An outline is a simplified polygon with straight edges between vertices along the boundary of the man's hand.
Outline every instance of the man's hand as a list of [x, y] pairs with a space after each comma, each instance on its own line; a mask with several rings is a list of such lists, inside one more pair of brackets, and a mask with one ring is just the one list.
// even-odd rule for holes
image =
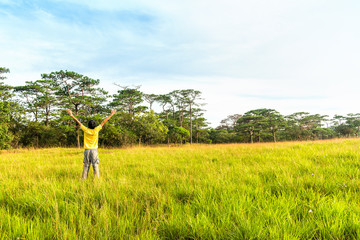
[[101, 124], [101, 126], [105, 126], [104, 125], [116, 112], [115, 108], [114, 110], [113, 108], [111, 111], [111, 114], [105, 119], [104, 120]]
[[65, 111], [71, 116], [72, 115], [72, 111], [68, 109]]
[[73, 115], [71, 110], [67, 109], [66, 112], [77, 122], [79, 126], [82, 125], [80, 121]]

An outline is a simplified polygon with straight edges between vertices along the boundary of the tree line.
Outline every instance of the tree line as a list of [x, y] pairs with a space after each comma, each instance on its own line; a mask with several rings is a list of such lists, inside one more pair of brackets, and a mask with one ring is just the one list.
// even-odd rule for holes
[[[100, 80], [91, 78], [75, 72], [62, 70], [55, 72], [41, 74], [40, 79], [26, 82], [21, 86], [14, 86], [6, 85], [3, 81], [10, 72], [8, 68], [0, 67], [0, 149], [24, 147], [68, 147], [73, 146], [82, 147], [80, 126], [76, 125], [66, 113], [66, 109], [71, 109], [78, 119], [86, 125], [89, 120], [93, 119], [99, 123], [107, 116], [111, 109], [116, 109], [118, 112], [103, 129], [99, 139], [99, 145], [113, 147], [140, 144], [224, 143], [251, 142], [260, 142], [326, 139], [338, 137], [358, 137], [360, 130], [360, 114], [349, 114], [345, 116], [335, 115], [331, 120], [327, 115], [311, 114], [304, 112], [299, 112], [286, 116], [282, 115], [274, 109], [255, 109], [242, 114], [233, 114], [221, 121], [220, 126], [211, 129], [204, 116], [203, 101], [200, 91], [192, 89], [174, 90], [165, 94], [143, 93], [140, 86], [123, 86], [116, 83], [117, 92], [111, 96], [107, 91], [100, 87]], [[156, 104], [158, 111], [153, 110]]]
[[[175, 90], [165, 94], [159, 94], [145, 93], [140, 90], [140, 86], [126, 86], [116, 85], [117, 92], [110, 96], [107, 91], [99, 87], [100, 81], [75, 72], [59, 70], [61, 71], [41, 74], [40, 80], [28, 81], [22, 86], [9, 86], [0, 81], [0, 92], [1, 96], [0, 109], [0, 148], [23, 147], [81, 146], [81, 135], [80, 126], [76, 125], [66, 113], [65, 109], [70, 109], [85, 126], [91, 118], [99, 123], [107, 116], [111, 109], [116, 109], [118, 112], [104, 128], [99, 139], [99, 144], [107, 146], [119, 146], [139, 144], [146, 144], [173, 143], [178, 144], [195, 142], [200, 143], [209, 142], [208, 133], [208, 124], [203, 116], [201, 92], [193, 89]], [[9, 69], [2, 67], [0, 71], [1, 80], [4, 80], [9, 73]], [[153, 108], [156, 103], [160, 111], [155, 112]]]
[[359, 137], [360, 129], [360, 113], [354, 114], [350, 113], [345, 116], [337, 115], [330, 119], [328, 115], [312, 114], [305, 112], [298, 112], [285, 116], [273, 109], [262, 108], [249, 111], [243, 114], [237, 114], [231, 115], [224, 119], [216, 129], [210, 130], [210, 137], [213, 143], [225, 143], [248, 142], [252, 143], [257, 142], [297, 141], [326, 139], [348, 137]]

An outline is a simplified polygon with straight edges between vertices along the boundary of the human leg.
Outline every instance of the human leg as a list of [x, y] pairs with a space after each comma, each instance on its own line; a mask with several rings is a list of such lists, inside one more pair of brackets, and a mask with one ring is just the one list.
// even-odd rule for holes
[[83, 169], [82, 178], [85, 179], [88, 177], [88, 173], [90, 168], [90, 164], [84, 164]]
[[93, 170], [94, 178], [96, 175], [99, 179], [99, 162], [98, 151], [97, 149], [93, 149], [92, 152], [91, 162], [92, 162]]
[[85, 179], [88, 177], [88, 173], [90, 168], [91, 161], [90, 163], [90, 151], [87, 149], [85, 149], [84, 154], [84, 159], [83, 164], [84, 162], [83, 169], [82, 178]]
[[99, 178], [100, 177], [99, 174], [99, 164], [97, 163], [98, 164], [93, 164], [94, 177], [95, 176], [97, 176]]

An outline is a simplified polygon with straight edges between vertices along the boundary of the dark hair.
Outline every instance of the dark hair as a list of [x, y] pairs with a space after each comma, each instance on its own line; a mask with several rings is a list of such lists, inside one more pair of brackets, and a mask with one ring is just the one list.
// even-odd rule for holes
[[96, 122], [94, 120], [90, 120], [88, 123], [88, 128], [93, 129], [96, 127]]

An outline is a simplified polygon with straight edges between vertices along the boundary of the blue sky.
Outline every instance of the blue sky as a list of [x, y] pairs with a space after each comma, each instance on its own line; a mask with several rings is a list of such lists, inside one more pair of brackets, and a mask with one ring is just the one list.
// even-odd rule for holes
[[124, 85], [142, 85], [143, 92], [156, 93], [165, 93], [172, 90], [192, 88], [202, 91], [206, 104], [206, 116], [213, 126], [217, 126], [220, 120], [231, 114], [242, 113], [255, 108], [273, 108], [284, 114], [290, 114], [298, 111], [334, 115], [360, 112], [357, 102], [360, 85], [360, 31], [358, 25], [360, 21], [360, 1], [306, 0], [299, 1], [279, 0], [254, 0], [250, 1], [234, 0], [181, 1], [143, 0], [121, 1], [110, 0], [20, 1], [0, 0], [0, 66], [8, 67], [11, 71], [6, 82], [12, 85], [20, 85], [26, 81], [40, 79], [40, 74], [60, 70], [71, 70], [101, 80], [101, 86], [111, 92], [117, 91], [114, 82]]

